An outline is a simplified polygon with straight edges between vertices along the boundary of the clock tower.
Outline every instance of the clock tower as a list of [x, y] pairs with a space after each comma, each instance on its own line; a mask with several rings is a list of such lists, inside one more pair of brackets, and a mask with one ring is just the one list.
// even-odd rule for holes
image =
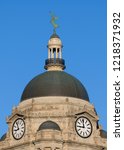
[[68, 73], [64, 72], [65, 66], [65, 62], [62, 56], [62, 50], [63, 46], [60, 37], [54, 32], [51, 36], [48, 42], [47, 49], [48, 47], [48, 57], [45, 61], [45, 66], [46, 72], [40, 74], [33, 78], [25, 87], [21, 97], [20, 102], [18, 106], [13, 108], [11, 114], [6, 121], [8, 125], [8, 131], [1, 137], [0, 142], [0, 150], [63, 150], [105, 150], [107, 146], [106, 145], [106, 133], [101, 127], [98, 122], [99, 118], [94, 107], [90, 102], [86, 89], [82, 83], [76, 78]]

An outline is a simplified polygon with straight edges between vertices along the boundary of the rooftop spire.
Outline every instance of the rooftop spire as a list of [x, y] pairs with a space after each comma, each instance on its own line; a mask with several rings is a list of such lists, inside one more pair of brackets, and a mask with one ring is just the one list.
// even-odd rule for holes
[[58, 71], [62, 70], [61, 71], [65, 69], [65, 62], [63, 58], [62, 60], [62, 46], [63, 48], [61, 40], [57, 34], [56, 33], [56, 29], [58, 26], [55, 22], [56, 19], [57, 21], [57, 17], [55, 17], [52, 13], [51, 15], [51, 22], [54, 28], [53, 31], [53, 33], [50, 38], [48, 42], [48, 59], [45, 60], [45, 64], [44, 68], [49, 71], [54, 70], [60, 70]]

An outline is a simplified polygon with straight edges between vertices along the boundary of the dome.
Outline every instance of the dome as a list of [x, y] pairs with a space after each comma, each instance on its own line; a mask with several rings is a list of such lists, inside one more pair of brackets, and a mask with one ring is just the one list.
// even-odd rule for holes
[[21, 102], [28, 99], [32, 98], [48, 96], [63, 96], [79, 98], [84, 100], [89, 101], [88, 95], [87, 92], [84, 87], [79, 80], [69, 74], [62, 71], [47, 71], [49, 72], [44, 72], [44, 73], [37, 76], [30, 81], [27, 85], [24, 90], [21, 98]]
[[42, 123], [39, 128], [38, 131], [47, 129], [51, 129], [60, 131], [60, 127], [58, 126], [59, 125], [54, 122], [50, 121], [45, 121], [47, 122]]
[[62, 43], [59, 37], [56, 33], [53, 33], [50, 38], [48, 42], [48, 46], [58, 46], [56, 45], [61, 46], [62, 46]]
[[50, 37], [50, 39], [55, 38], [59, 38], [60, 40], [60, 37], [55, 33], [53, 33]]

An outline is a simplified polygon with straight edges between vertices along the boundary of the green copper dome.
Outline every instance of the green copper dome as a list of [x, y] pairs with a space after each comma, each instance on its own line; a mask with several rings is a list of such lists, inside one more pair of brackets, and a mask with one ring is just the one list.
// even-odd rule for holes
[[62, 71], [49, 71], [47, 72], [46, 72], [37, 76], [31, 80], [25, 88], [22, 95], [21, 100], [22, 101], [32, 98], [48, 96], [63, 96], [79, 98], [84, 100], [89, 101], [89, 98], [86, 90], [84, 86], [83, 86], [79, 80], [69, 74]]

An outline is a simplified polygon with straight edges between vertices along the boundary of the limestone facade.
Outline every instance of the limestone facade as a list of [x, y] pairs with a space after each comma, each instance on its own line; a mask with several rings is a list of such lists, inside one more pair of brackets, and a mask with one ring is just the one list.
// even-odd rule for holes
[[[105, 150], [107, 146], [106, 145], [106, 138], [101, 137], [100, 134], [101, 127], [98, 123], [99, 118], [96, 113], [94, 106], [88, 102], [88, 101], [77, 98], [56, 96], [50, 96], [46, 97], [42, 97], [30, 99], [20, 102], [18, 106], [13, 108], [11, 116], [7, 117], [8, 131], [6, 134], [6, 138], [4, 140], [0, 141], [0, 150], [54, 150]], [[76, 119], [81, 116], [87, 117], [91, 122], [93, 128], [91, 136], [87, 138], [81, 138], [76, 132], [75, 127], [75, 123]], [[25, 124], [25, 132], [23, 137], [19, 140], [14, 139], [12, 133], [12, 127], [14, 122], [17, 118], [21, 118], [24, 120]], [[47, 121], [52, 121], [56, 123], [60, 128], [60, 130], [51, 129], [47, 129], [39, 130], [40, 125]]]

